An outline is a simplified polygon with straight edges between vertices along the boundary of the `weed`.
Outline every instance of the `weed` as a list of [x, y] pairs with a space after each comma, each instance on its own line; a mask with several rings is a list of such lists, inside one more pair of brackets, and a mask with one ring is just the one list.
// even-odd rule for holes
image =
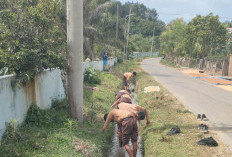
[[84, 74], [84, 83], [89, 84], [100, 84], [101, 82], [100, 78], [99, 77], [99, 72], [95, 70], [91, 67], [87, 69], [86, 70]]
[[77, 120], [68, 118], [68, 120], [67, 118], [65, 123], [64, 121], [64, 127], [66, 128], [71, 132], [74, 127], [76, 128], [78, 125]]
[[[203, 138], [204, 134], [199, 132], [197, 128], [197, 122], [194, 114], [187, 110], [166, 90], [159, 84], [155, 81], [147, 81], [152, 80], [151, 76], [144, 72], [138, 67], [134, 70], [138, 73], [137, 82], [136, 91], [138, 91], [138, 101], [139, 105], [144, 107], [148, 110], [151, 123], [147, 126], [144, 121], [140, 123], [140, 132], [142, 136], [143, 141], [142, 142], [145, 154], [144, 157], [148, 157], [157, 156], [161, 157], [174, 156], [182, 157], [193, 156], [212, 156], [213, 153], [219, 155], [219, 151], [224, 148], [215, 148], [213, 149], [205, 147], [200, 147], [195, 144], [199, 139]], [[165, 136], [168, 131], [175, 126], [180, 126], [182, 134], [169, 137]], [[148, 86], [160, 86], [162, 92], [156, 93], [144, 93], [144, 87]], [[231, 156], [231, 154], [229, 153], [224, 156]]]
[[[111, 105], [115, 99], [114, 95], [119, 89], [121, 83], [121, 79], [110, 73], [102, 72], [97, 74], [102, 83], [95, 85], [100, 89], [95, 92], [89, 89], [84, 89], [84, 122], [80, 124], [78, 123], [68, 115], [68, 106], [66, 100], [58, 101], [54, 100], [50, 109], [46, 110], [42, 110], [34, 104], [31, 105], [29, 109], [24, 123], [16, 129], [11, 124], [8, 128], [2, 139], [0, 149], [0, 156], [6, 157], [25, 156], [35, 156], [39, 157], [48, 156], [48, 157], [55, 156], [91, 156], [96, 157], [104, 155], [107, 147], [108, 149], [109, 144], [107, 140], [112, 136], [113, 129], [113, 125], [110, 125], [108, 130], [104, 134], [100, 131], [104, 123], [102, 116], [111, 109]], [[78, 144], [84, 148], [79, 150]], [[118, 73], [117, 69], [113, 71]], [[119, 70], [121, 66], [118, 64]], [[78, 140], [74, 140], [75, 136]]]
[[13, 119], [11, 122], [7, 123], [5, 123], [6, 126], [6, 130], [4, 135], [5, 135], [7, 139], [12, 139], [19, 140], [21, 137], [20, 132], [18, 130], [18, 121], [17, 119]]
[[25, 120], [25, 124], [29, 125], [29, 124], [31, 125], [40, 126], [44, 124], [48, 124], [51, 120], [50, 117], [51, 115], [45, 110], [41, 110], [37, 105], [33, 103], [30, 107], [27, 113], [26, 119]]
[[183, 109], [177, 109], [177, 113], [184, 113], [182, 114], [189, 113], [193, 113], [191, 112], [190, 111], [186, 109], [182, 110]]
[[169, 138], [170, 137], [162, 136], [161, 140], [160, 138], [159, 141], [164, 142], [171, 142], [171, 139]]
[[170, 60], [164, 59], [160, 61], [162, 62], [161, 63], [168, 66], [173, 67], [178, 67], [175, 62]]

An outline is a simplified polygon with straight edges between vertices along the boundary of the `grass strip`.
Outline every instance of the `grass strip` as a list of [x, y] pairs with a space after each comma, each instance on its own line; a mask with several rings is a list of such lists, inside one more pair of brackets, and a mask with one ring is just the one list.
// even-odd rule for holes
[[40, 110], [35, 104], [31, 105], [24, 123], [18, 127], [16, 119], [9, 123], [6, 131], [2, 139], [0, 149], [0, 156], [3, 157], [36, 157], [67, 157], [71, 156], [84, 157], [88, 156], [97, 157], [105, 156], [110, 143], [113, 130], [113, 125], [110, 126], [107, 132], [103, 133], [100, 131], [104, 124], [103, 117], [104, 113], [108, 113], [111, 108], [111, 104], [115, 101], [115, 94], [121, 87], [121, 80], [122, 72], [126, 71], [129, 68], [125, 68], [128, 64], [128, 67], [133, 66], [127, 62], [117, 65], [114, 69], [115, 73], [101, 72], [99, 76], [101, 80], [101, 84], [95, 85], [99, 90], [95, 92], [90, 89], [84, 89], [84, 123], [79, 124], [76, 119], [71, 118], [68, 113], [67, 100], [59, 101], [54, 101], [50, 110]]
[[[223, 145], [213, 133], [205, 134], [201, 132], [198, 128], [199, 123], [196, 119], [195, 115], [185, 108], [182, 105], [176, 98], [163, 87], [158, 83], [148, 74], [141, 69], [139, 65], [135, 69], [138, 74], [136, 78], [137, 82], [136, 86], [136, 90], [138, 94], [138, 103], [149, 111], [151, 123], [150, 125], [146, 125], [144, 121], [140, 123], [140, 133], [142, 137], [143, 141], [143, 145], [145, 157], [185, 157], [196, 157], [201, 156], [205, 157], [218, 156], [231, 156], [231, 152]], [[219, 147], [214, 147], [200, 146], [195, 143], [203, 138], [213, 136], [219, 143]], [[158, 92], [144, 93], [144, 88], [148, 86], [159, 86], [161, 90]], [[170, 131], [172, 127], [176, 127], [174, 126], [179, 126], [181, 130], [180, 134], [170, 136], [166, 135], [168, 131]]]

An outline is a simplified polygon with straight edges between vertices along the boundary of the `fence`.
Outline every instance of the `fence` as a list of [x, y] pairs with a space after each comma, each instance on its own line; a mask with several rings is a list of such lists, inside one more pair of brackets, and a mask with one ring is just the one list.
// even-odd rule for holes
[[[28, 109], [33, 102], [37, 104], [41, 109], [47, 109], [51, 107], [52, 100], [55, 99], [60, 100], [65, 98], [65, 93], [62, 80], [61, 72], [58, 68], [51, 71], [47, 70], [35, 77], [34, 83], [27, 83], [24, 87], [20, 88], [14, 86], [15, 76], [11, 75], [0, 76], [0, 108], [1, 106], [0, 115], [0, 140], [6, 128], [5, 123], [10, 122], [15, 119], [17, 119], [17, 121], [20, 125], [23, 122], [26, 115]], [[95, 61], [93, 62], [83, 62], [84, 69], [91, 66], [95, 69], [101, 71], [103, 70], [103, 61]], [[109, 66], [113, 66], [117, 62], [117, 58], [109, 59]]]
[[136, 58], [139, 59], [137, 58], [150, 57], [158, 57], [159, 56], [159, 52], [134, 52], [128, 56], [130, 57], [128, 58]]
[[[103, 71], [103, 61], [96, 61], [88, 62], [89, 61], [83, 63], [83, 67], [84, 71], [83, 71], [84, 73], [85, 69], [90, 68], [88, 67], [93, 67], [93, 69], [101, 71]], [[117, 64], [117, 58], [111, 58], [113, 59], [108, 59], [108, 63], [109, 67], [113, 66], [116, 62]]]

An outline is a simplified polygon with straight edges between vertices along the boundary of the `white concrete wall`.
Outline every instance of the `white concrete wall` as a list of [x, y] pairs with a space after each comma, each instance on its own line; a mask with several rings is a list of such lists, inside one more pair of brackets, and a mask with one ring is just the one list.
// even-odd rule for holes
[[61, 72], [57, 69], [58, 70], [46, 71], [42, 73], [35, 78], [35, 83], [28, 83], [22, 88], [12, 87], [15, 77], [11, 75], [0, 77], [0, 108], [1, 106], [0, 115], [0, 141], [5, 129], [5, 123], [10, 122], [14, 119], [18, 119], [17, 120], [19, 124], [23, 122], [26, 115], [28, 109], [30, 105], [34, 102], [42, 109], [49, 108], [53, 99], [57, 99], [60, 100], [65, 98], [64, 90], [63, 85], [61, 79]]
[[0, 109], [1, 107], [0, 114], [0, 139], [1, 141], [1, 137], [5, 130], [5, 122], [9, 122], [13, 119], [17, 119], [20, 123], [21, 122], [24, 120], [24, 116], [27, 111], [29, 105], [26, 100], [29, 97], [26, 97], [25, 98], [23, 89], [15, 88], [15, 89], [11, 87], [11, 83], [14, 79], [15, 78], [11, 75], [9, 75], [0, 78]]
[[[5, 125], [6, 122], [10, 122], [16, 118], [20, 125], [24, 120], [28, 109], [30, 105], [34, 102], [42, 109], [46, 109], [50, 108], [53, 99], [60, 100], [65, 98], [65, 93], [63, 85], [61, 78], [61, 72], [58, 68], [51, 71], [47, 70], [38, 75], [35, 79], [35, 83], [28, 83], [22, 88], [14, 87], [15, 77], [12, 75], [0, 76], [0, 141], [3, 134], [6, 128]], [[83, 64], [85, 69], [91, 66], [95, 69], [101, 71], [103, 70], [103, 61], [95, 61], [93, 62], [84, 62]], [[108, 60], [109, 66], [113, 66], [117, 62], [117, 58]]]
[[[93, 69], [101, 71], [103, 71], [103, 61], [102, 60], [100, 61], [86, 62], [83, 63], [83, 69], [84, 67], [83, 73], [85, 70], [86, 69], [90, 67], [93, 67]], [[113, 67], [116, 62], [117, 64], [117, 58], [111, 58], [113, 59], [108, 59], [108, 64], [111, 68], [112, 65]]]
[[35, 82], [36, 103], [41, 109], [47, 109], [51, 107], [52, 100], [57, 99], [55, 100], [60, 100], [65, 98], [65, 93], [63, 85], [61, 78], [61, 71], [58, 69], [50, 71], [45, 71], [38, 76], [40, 77], [36, 77]]

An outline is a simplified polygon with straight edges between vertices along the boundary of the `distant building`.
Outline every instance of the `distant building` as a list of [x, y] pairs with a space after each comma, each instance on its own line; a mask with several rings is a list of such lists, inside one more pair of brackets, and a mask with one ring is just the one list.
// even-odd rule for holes
[[230, 27], [226, 28], [230, 35], [232, 32], [232, 28], [228, 28]]

